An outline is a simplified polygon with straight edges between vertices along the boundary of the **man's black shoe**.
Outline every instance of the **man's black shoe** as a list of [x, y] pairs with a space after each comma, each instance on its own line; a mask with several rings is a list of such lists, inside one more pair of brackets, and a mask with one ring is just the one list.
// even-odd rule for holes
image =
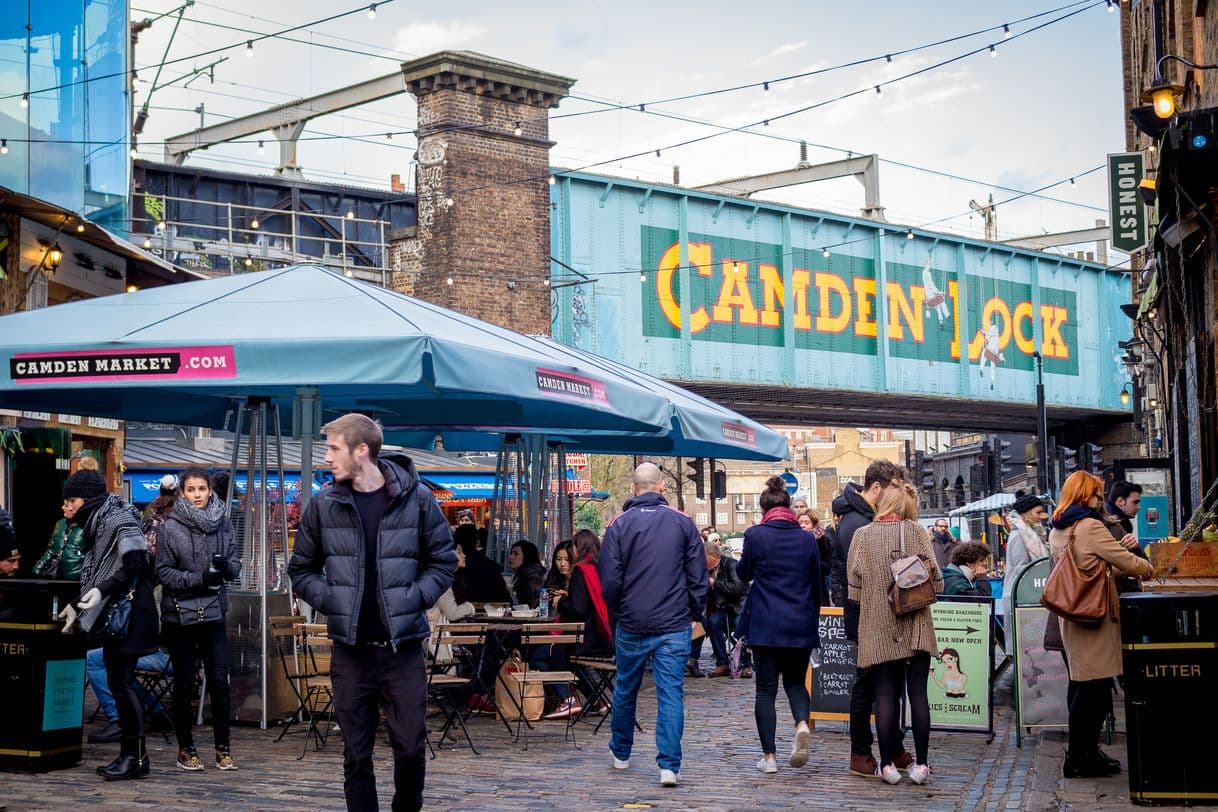
[[1120, 763], [1118, 759], [1108, 756], [1102, 749], [1097, 747], [1098, 760], [1109, 768], [1113, 774], [1119, 773], [1121, 769]]
[[700, 678], [705, 676], [704, 671], [703, 673], [696, 661], [691, 660], [687, 662], [686, 675], [690, 677]]
[[88, 735], [88, 743], [112, 743], [121, 741], [121, 731], [117, 721], [109, 721], [105, 727], [100, 730]]

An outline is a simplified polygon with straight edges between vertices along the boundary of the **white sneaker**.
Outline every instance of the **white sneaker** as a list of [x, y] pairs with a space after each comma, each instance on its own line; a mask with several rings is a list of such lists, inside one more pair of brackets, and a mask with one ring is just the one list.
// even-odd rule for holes
[[660, 785], [664, 787], [675, 787], [679, 785], [679, 775], [673, 771], [665, 769], [660, 769]]
[[764, 756], [757, 761], [757, 769], [764, 774], [774, 774], [778, 772], [777, 764], [775, 759]]
[[901, 781], [902, 777], [898, 769], [893, 764], [889, 764], [880, 769], [880, 774], [884, 782], [891, 785], [896, 785]]
[[930, 776], [931, 770], [928, 765], [920, 764], [916, 764], [908, 770], [907, 775], [913, 783], [920, 785], [925, 783]]
[[810, 731], [806, 723], [801, 723], [797, 729], [790, 758], [790, 766], [798, 768], [805, 766], [809, 758], [809, 749]]
[[619, 759], [614, 755], [612, 758], [614, 770], [625, 770], [629, 769], [630, 763], [629, 758], [625, 759]]

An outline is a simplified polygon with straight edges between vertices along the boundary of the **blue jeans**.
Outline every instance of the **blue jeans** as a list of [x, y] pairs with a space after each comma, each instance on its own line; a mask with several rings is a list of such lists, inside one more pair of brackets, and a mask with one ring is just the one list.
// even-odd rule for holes
[[[102, 711], [110, 721], [116, 721], [118, 717], [117, 705], [108, 684], [101, 647], [88, 650], [86, 657], [86, 677], [94, 692]], [[139, 658], [136, 667], [142, 670], [161, 670], [168, 661], [168, 654], [163, 649], [156, 652]], [[147, 711], [160, 711], [160, 704], [137, 683], [136, 690], [143, 700]]]
[[657, 699], [656, 739], [658, 767], [679, 773], [682, 759], [684, 666], [690, 654], [690, 629], [659, 635], [637, 635], [619, 627], [615, 631], [615, 648], [617, 675], [613, 698], [610, 748], [615, 757], [624, 760], [630, 758], [635, 728], [637, 697], [647, 660], [651, 659]]

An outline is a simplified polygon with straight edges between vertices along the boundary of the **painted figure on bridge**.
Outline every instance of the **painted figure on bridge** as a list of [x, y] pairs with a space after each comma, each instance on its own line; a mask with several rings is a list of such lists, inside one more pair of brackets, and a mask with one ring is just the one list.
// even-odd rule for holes
[[943, 327], [946, 320], [950, 319], [950, 312], [945, 293], [937, 287], [931, 268], [932, 259], [928, 258], [922, 272], [922, 280], [925, 293], [925, 303], [927, 316], [933, 310], [937, 315], [939, 326]]
[[1000, 331], [996, 319], [985, 328], [985, 342], [981, 355], [979, 367], [979, 373], [984, 377], [987, 361], [990, 366], [990, 388], [994, 389], [995, 383], [997, 362], [1005, 361], [1005, 357], [1000, 348]]

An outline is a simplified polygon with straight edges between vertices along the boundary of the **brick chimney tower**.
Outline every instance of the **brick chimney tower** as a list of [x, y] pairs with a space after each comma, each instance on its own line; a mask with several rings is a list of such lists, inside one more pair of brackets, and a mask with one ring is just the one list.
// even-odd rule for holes
[[416, 175], [418, 226], [395, 250], [400, 270], [393, 275], [395, 289], [524, 333], [550, 334], [550, 227], [548, 112], [566, 96], [574, 80], [468, 51], [445, 51], [402, 64], [406, 87], [418, 101], [418, 143]]

